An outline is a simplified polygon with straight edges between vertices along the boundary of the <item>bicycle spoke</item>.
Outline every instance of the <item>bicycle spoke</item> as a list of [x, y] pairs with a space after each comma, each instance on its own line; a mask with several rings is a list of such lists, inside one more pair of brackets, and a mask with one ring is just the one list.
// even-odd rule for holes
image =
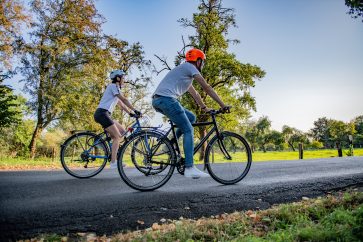
[[224, 184], [233, 184], [239, 181], [244, 178], [249, 171], [252, 159], [249, 147], [247, 142], [242, 137], [237, 134], [227, 132], [222, 133], [223, 140], [220, 140], [216, 137], [211, 140], [211, 144], [208, 148], [206, 152], [206, 161], [208, 170], [212, 177], [217, 181]]
[[86, 178], [91, 177], [99, 173], [103, 169], [107, 162], [107, 158], [92, 158], [88, 155], [104, 157], [107, 157], [107, 149], [105, 144], [98, 142], [97, 145], [90, 146], [90, 151], [83, 149], [88, 147], [91, 141], [95, 140], [96, 135], [88, 133], [81, 133], [74, 136], [67, 140], [61, 152], [61, 159], [62, 165], [67, 172], [71, 175], [78, 178]]

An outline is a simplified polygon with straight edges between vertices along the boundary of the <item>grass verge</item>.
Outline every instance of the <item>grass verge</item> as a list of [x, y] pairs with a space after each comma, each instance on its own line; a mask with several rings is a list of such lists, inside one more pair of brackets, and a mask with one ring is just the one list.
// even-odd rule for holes
[[[53, 160], [50, 158], [37, 158], [33, 160], [26, 158], [0, 158], [0, 170], [10, 170], [33, 169], [63, 169], [59, 156]], [[298, 151], [269, 151], [265, 153], [263, 152], [256, 152], [252, 154], [252, 161], [262, 161], [285, 160], [296, 160], [300, 157]], [[304, 159], [338, 157], [337, 150], [332, 149], [330, 150], [304, 150]], [[363, 148], [354, 148], [354, 156], [363, 156]], [[196, 164], [201, 164], [204, 162], [199, 160], [199, 154], [194, 155], [194, 160]], [[346, 153], [349, 149], [343, 149], [343, 156], [346, 157]], [[245, 158], [244, 154], [241, 154], [241, 158]], [[216, 155], [216, 159], [219, 157]]]
[[179, 220], [170, 220], [163, 219], [158, 223], [154, 223], [151, 228], [127, 233], [121, 233], [108, 236], [97, 237], [91, 234], [87, 236], [83, 233], [72, 234], [67, 237], [55, 235], [42, 235], [29, 241], [141, 241], [139, 242], [148, 241], [363, 241], [363, 193], [359, 192], [355, 189], [344, 193], [337, 193], [337, 197], [329, 195], [325, 198], [312, 199], [304, 198], [302, 202], [273, 206], [269, 209], [256, 211], [245, 211], [213, 216], [196, 220], [180, 218]]

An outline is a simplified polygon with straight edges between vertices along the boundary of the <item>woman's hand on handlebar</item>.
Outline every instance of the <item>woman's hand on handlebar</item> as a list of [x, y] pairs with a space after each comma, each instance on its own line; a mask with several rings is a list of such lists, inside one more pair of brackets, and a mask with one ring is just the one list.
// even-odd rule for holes
[[137, 118], [142, 117], [142, 113], [140, 111], [136, 110], [135, 109], [134, 113], [130, 112], [129, 115], [132, 117]]

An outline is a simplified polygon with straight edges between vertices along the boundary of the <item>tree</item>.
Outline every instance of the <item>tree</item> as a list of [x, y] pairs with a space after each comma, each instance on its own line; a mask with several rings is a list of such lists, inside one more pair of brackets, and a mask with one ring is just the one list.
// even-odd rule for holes
[[21, 25], [24, 23], [29, 22], [31, 18], [27, 13], [25, 8], [20, 0], [1, 0], [0, 3], [0, 66], [0, 71], [3, 71], [7, 69], [12, 69], [13, 57], [17, 52], [18, 46], [22, 42], [21, 37]]
[[257, 139], [257, 143], [259, 143], [263, 149], [264, 152], [266, 152], [266, 150], [265, 145], [272, 142], [272, 137], [270, 134], [271, 121], [265, 115], [258, 120], [256, 127], [258, 131]]
[[[239, 44], [239, 40], [232, 40], [224, 38], [228, 33], [228, 28], [231, 26], [237, 27], [235, 21], [234, 9], [230, 8], [223, 8], [221, 4], [221, 0], [202, 0], [198, 8], [199, 13], [194, 13], [192, 21], [183, 18], [177, 21], [184, 27], [190, 27], [195, 29], [195, 35], [189, 37], [189, 43], [183, 47], [176, 57], [174, 65], [178, 65], [184, 61], [185, 55], [185, 50], [187, 47], [196, 48], [201, 50], [207, 55], [206, 64], [201, 74], [212, 88], [216, 90], [226, 104], [233, 106], [233, 115], [224, 115], [226, 128], [233, 129], [238, 126], [238, 121], [249, 115], [250, 110], [256, 110], [255, 99], [251, 95], [250, 90], [255, 84], [254, 78], [263, 78], [265, 73], [260, 67], [249, 64], [244, 64], [238, 61], [235, 54], [226, 52], [230, 43]], [[198, 122], [203, 122], [208, 121], [210, 115], [203, 112], [189, 93], [178, 98], [182, 105], [196, 114]], [[213, 108], [218, 108], [216, 103], [198, 86], [194, 80], [193, 85], [200, 94], [202, 99], [207, 106]], [[206, 136], [206, 127], [200, 126], [197, 135], [200, 141]], [[203, 159], [204, 155], [205, 145], [202, 146], [199, 159]], [[171, 69], [164, 60], [166, 69]]]
[[[148, 116], [153, 117], [154, 113], [150, 102], [145, 101], [145, 96], [150, 95], [149, 88], [151, 82], [150, 71], [153, 67], [151, 62], [145, 59], [145, 53], [139, 43], [129, 44], [129, 43], [107, 35], [105, 44], [103, 48], [98, 54], [102, 55], [103, 65], [86, 64], [81, 69], [84, 74], [73, 79], [73, 82], [84, 84], [75, 86], [72, 82], [68, 82], [68, 89], [72, 89], [76, 96], [76, 99], [63, 99], [61, 104], [62, 106], [62, 114], [63, 118], [59, 120], [59, 127], [69, 129], [88, 129], [101, 131], [102, 127], [93, 120], [93, 114], [97, 108], [104, 91], [111, 81], [108, 77], [110, 72], [115, 69], [121, 69], [127, 74], [125, 83], [121, 91], [124, 96], [128, 99], [133, 106]], [[134, 120], [122, 110], [115, 109], [112, 117], [122, 123], [126, 126], [130, 125]]]
[[311, 136], [317, 141], [322, 142], [324, 143], [324, 147], [329, 148], [330, 148], [329, 139], [330, 141], [330, 126], [332, 122], [332, 120], [325, 117], [321, 118], [320, 118], [316, 121], [314, 121], [314, 129], [313, 127], [310, 131]]
[[13, 123], [18, 123], [21, 119], [21, 112], [18, 108], [18, 96], [13, 94], [13, 89], [11, 89], [8, 85], [4, 85], [0, 84], [0, 130], [1, 130], [6, 127], [8, 127]]
[[292, 148], [294, 152], [295, 150], [294, 146], [295, 147], [297, 143], [303, 143], [306, 138], [303, 132], [293, 127], [290, 127], [286, 125], [285, 124], [282, 128], [282, 133], [285, 139], [285, 142], [288, 143], [291, 148]]
[[[348, 13], [353, 18], [358, 18], [359, 16], [363, 16], [363, 1], [361, 0], [345, 0], [345, 5], [349, 7], [350, 7], [350, 9]], [[363, 20], [362, 21], [363, 23]]]
[[348, 136], [349, 134], [353, 135], [355, 132], [355, 128], [354, 123], [344, 123], [343, 121], [339, 121], [333, 120], [333, 121], [331, 124], [330, 133], [332, 137], [333, 137], [335, 142], [340, 143], [344, 141], [344, 142], [348, 143]]
[[256, 122], [254, 121], [250, 121], [249, 123], [249, 127], [246, 132], [245, 135], [246, 139], [249, 141], [251, 148], [251, 152], [254, 153], [257, 142], [258, 134], [258, 130], [256, 126]]
[[[24, 77], [25, 86], [24, 89], [34, 98], [29, 101], [30, 106], [36, 115], [37, 119], [36, 127], [31, 141], [29, 146], [32, 159], [35, 154], [36, 142], [40, 134], [51, 122], [60, 118], [62, 109], [60, 105], [62, 99], [64, 100], [76, 98], [76, 94], [70, 92], [73, 90], [66, 85], [74, 77], [80, 74], [78, 71], [83, 65], [90, 63], [97, 63], [99, 55], [100, 29], [103, 19], [97, 12], [92, 0], [83, 0], [79, 1], [73, 0], [33, 0], [30, 4], [34, 15], [36, 16], [38, 21], [30, 23], [34, 31], [30, 33], [31, 41], [25, 45], [25, 54], [22, 60], [23, 66], [21, 70]], [[74, 86], [81, 85], [81, 83], [72, 82]]]
[[353, 123], [355, 125], [355, 129], [357, 133], [358, 134], [363, 135], [363, 115], [361, 115], [356, 117], [350, 122]]

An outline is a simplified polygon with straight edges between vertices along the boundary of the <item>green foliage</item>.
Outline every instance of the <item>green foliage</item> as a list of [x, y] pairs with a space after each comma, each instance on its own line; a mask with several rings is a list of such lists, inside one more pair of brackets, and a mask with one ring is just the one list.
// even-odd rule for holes
[[330, 134], [330, 126], [333, 120], [322, 117], [324, 118], [320, 118], [316, 121], [314, 121], [314, 129], [313, 127], [310, 131], [310, 135], [316, 140], [324, 143], [324, 147], [329, 148], [330, 148], [330, 144], [329, 143], [331, 135]]
[[310, 144], [311, 149], [312, 148], [313, 148], [317, 149], [323, 147], [323, 143], [315, 140]]
[[21, 105], [22, 100], [23, 100], [21, 95], [18, 96], [13, 94], [13, 90], [9, 86], [0, 84], [0, 131], [4, 128], [9, 127], [11, 124], [20, 122], [22, 118]]
[[[359, 18], [357, 17], [362, 16], [363, 18], [363, 1], [361, 0], [345, 0], [345, 5], [349, 7], [350, 9], [348, 13], [353, 18]], [[363, 20], [362, 21], [363, 23]]]
[[14, 60], [14, 56], [21, 52], [21, 48], [22, 41], [21, 28], [22, 24], [29, 22], [31, 19], [21, 1], [22, 0], [1, 0], [0, 3], [0, 72], [10, 69], [11, 71]]
[[282, 134], [284, 138], [286, 143], [288, 143], [293, 150], [294, 152], [296, 147], [298, 143], [304, 143], [302, 142], [306, 141], [306, 134], [305, 134], [301, 131], [293, 127], [290, 127], [286, 125], [285, 124], [282, 128]]
[[330, 133], [332, 137], [333, 137], [335, 142], [343, 142], [348, 143], [348, 136], [349, 134], [353, 135], [355, 132], [355, 127], [353, 123], [344, 123], [343, 121], [339, 121], [333, 120], [330, 126]]
[[[0, 144], [1, 156], [2, 158], [19, 156], [24, 157], [29, 157], [29, 151], [28, 147], [31, 141], [32, 135], [34, 131], [35, 125], [35, 121], [31, 120], [24, 120], [17, 124], [13, 124], [9, 127], [3, 130], [1, 135]], [[38, 144], [41, 142], [39, 140]]]

